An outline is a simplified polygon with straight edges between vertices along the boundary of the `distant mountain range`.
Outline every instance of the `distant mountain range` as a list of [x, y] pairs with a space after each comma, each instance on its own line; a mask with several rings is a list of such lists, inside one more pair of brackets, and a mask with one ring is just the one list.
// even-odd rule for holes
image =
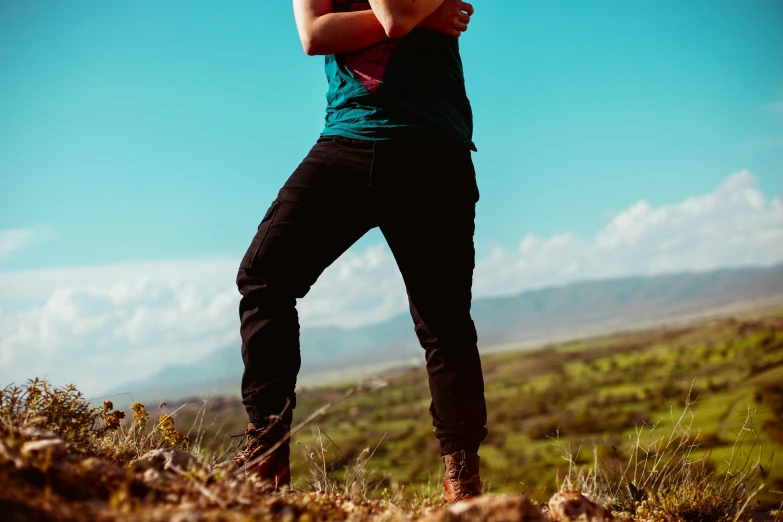
[[[581, 282], [529, 291], [510, 296], [474, 299], [472, 311], [482, 349], [488, 351], [501, 345], [545, 344], [586, 335], [604, 334], [619, 330], [658, 324], [728, 306], [779, 296], [783, 304], [783, 264], [770, 267], [726, 269], [714, 271]], [[330, 327], [303, 329], [301, 333], [302, 359], [302, 380], [307, 382], [307, 377], [331, 373], [336, 376], [347, 371], [370, 367], [406, 365], [416, 360], [423, 361], [423, 351], [417, 342], [409, 315], [400, 315], [383, 322], [349, 329]], [[232, 345], [217, 350], [203, 359], [184, 365], [164, 367], [150, 377], [123, 385], [113, 392], [130, 392], [137, 396], [162, 398], [212, 390], [237, 392], [242, 369], [239, 347]]]

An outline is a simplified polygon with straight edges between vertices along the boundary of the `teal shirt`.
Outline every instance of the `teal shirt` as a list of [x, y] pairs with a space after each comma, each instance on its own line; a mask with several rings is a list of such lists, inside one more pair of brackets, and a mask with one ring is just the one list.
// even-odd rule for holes
[[[472, 140], [472, 111], [465, 89], [462, 65], [457, 38], [418, 27], [401, 39], [389, 39], [357, 52], [325, 56], [325, 68], [328, 84], [325, 126], [322, 136], [342, 136], [355, 139], [376, 140], [437, 138], [458, 140], [476, 150]], [[370, 9], [368, 0], [333, 0], [333, 11], [340, 12]]]

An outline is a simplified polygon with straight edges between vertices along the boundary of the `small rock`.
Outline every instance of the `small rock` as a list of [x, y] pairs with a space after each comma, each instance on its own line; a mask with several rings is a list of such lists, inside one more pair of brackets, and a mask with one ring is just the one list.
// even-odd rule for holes
[[142, 475], [142, 480], [145, 484], [152, 485], [156, 484], [163, 480], [164, 476], [163, 473], [152, 467], [149, 467]]
[[48, 454], [53, 458], [58, 458], [66, 454], [66, 443], [61, 439], [55, 438], [53, 439], [49, 439], [30, 441], [24, 443], [21, 450], [21, 454], [29, 457]]
[[470, 521], [495, 522], [546, 522], [544, 515], [523, 495], [485, 495], [468, 501], [459, 502], [445, 509], [438, 510], [422, 518], [419, 522], [466, 522]]
[[612, 513], [604, 507], [594, 503], [576, 491], [566, 490], [555, 494], [548, 502], [550, 513], [550, 517], [557, 522], [568, 522], [572, 521], [589, 522], [609, 522], [617, 520]]
[[186, 471], [195, 460], [193, 456], [185, 451], [173, 449], [156, 449], [148, 452], [134, 462], [132, 465], [135, 471], [142, 471], [151, 468], [161, 471], [170, 470]]
[[55, 432], [48, 430], [40, 428], [30, 427], [23, 427], [19, 432], [24, 438], [32, 440], [58, 439], [59, 437]]
[[203, 514], [199, 512], [193, 511], [185, 511], [174, 514], [170, 519], [169, 518], [170, 522], [201, 522], [204, 518]]

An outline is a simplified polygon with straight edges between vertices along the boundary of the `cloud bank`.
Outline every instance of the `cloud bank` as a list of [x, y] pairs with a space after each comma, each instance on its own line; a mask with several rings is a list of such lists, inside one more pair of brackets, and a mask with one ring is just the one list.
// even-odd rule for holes
[[[216, 349], [234, 345], [238, 347], [238, 295], [233, 282], [239, 259], [205, 259], [197, 260], [26, 271], [0, 272], [0, 385], [34, 376], [44, 376], [60, 383], [73, 381], [89, 394], [156, 372], [158, 368], [184, 360], [192, 361]], [[527, 234], [516, 249], [493, 248], [488, 255], [477, 261], [473, 292], [478, 297], [519, 292], [528, 289], [580, 280], [692, 270], [697, 271], [740, 265], [767, 265], [783, 262], [783, 202], [780, 197], [769, 199], [757, 188], [755, 176], [745, 170], [731, 175], [713, 191], [669, 205], [655, 207], [642, 199], [618, 214], [592, 237], [578, 237], [566, 232], [548, 237]], [[403, 283], [386, 245], [376, 245], [359, 252], [349, 251], [324, 273], [309, 295], [299, 305], [302, 326], [337, 325], [349, 327], [383, 320], [407, 310]], [[0, 256], [4, 245], [18, 245], [26, 240], [8, 231], [0, 233]]]
[[709, 270], [724, 267], [747, 265], [769, 265], [783, 261], [783, 202], [779, 196], [770, 200], [756, 187], [756, 178], [746, 170], [731, 175], [712, 192], [688, 198], [678, 203], [656, 207], [644, 200], [638, 201], [617, 215], [592, 238], [580, 238], [568, 233], [545, 237], [529, 234], [524, 237], [516, 251], [497, 248], [488, 256], [477, 263], [476, 290], [486, 295], [563, 283], [580, 279], [608, 278], [632, 275], [654, 275], [669, 272]]

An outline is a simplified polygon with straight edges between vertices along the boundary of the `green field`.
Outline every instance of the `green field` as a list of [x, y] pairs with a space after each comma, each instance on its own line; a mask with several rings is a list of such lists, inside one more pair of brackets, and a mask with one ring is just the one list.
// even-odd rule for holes
[[[568, 471], [567, 448], [577, 464], [589, 467], [596, 461], [607, 471], [625, 462], [638, 429], [647, 437], [654, 424], [652, 435], [667, 434], [689, 395], [693, 402], [684, 420], [698, 446], [691, 455], [705, 456], [718, 472], [724, 471], [736, 439], [750, 410], [761, 450], [765, 487], [754, 500], [760, 508], [778, 507], [783, 500], [783, 464], [779, 456], [769, 459], [783, 448], [783, 310], [752, 317], [723, 319], [701, 324], [614, 335], [530, 350], [499, 353], [483, 357], [490, 434], [481, 449], [483, 480], [492, 492], [525, 491], [534, 498], [544, 498], [558, 489]], [[315, 419], [295, 435], [292, 450], [294, 481], [304, 488], [307, 481], [323, 479], [324, 467], [329, 479], [347, 480], [355, 466], [376, 449], [366, 466], [382, 494], [383, 489], [437, 487], [441, 466], [428, 412], [429, 398], [426, 374], [423, 367], [382, 376], [385, 386], [353, 394]], [[208, 406], [198, 424], [206, 449], [227, 451], [225, 435], [242, 432], [246, 421], [241, 405], [234, 399], [222, 399], [220, 405]], [[320, 407], [343, 396], [355, 383], [300, 391], [295, 424]], [[181, 410], [178, 425], [193, 426], [196, 409], [191, 405]], [[760, 448], [756, 445], [750, 458], [755, 458]]]

